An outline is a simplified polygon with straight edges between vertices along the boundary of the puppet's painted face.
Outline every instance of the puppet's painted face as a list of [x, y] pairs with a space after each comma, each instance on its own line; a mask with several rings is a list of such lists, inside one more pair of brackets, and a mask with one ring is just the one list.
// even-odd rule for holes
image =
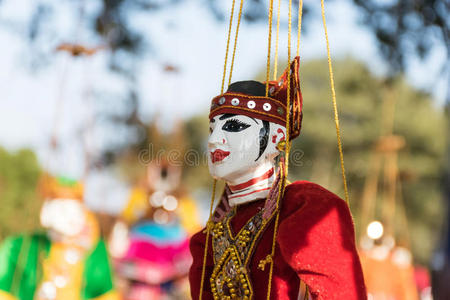
[[60, 235], [68, 237], [72, 237], [77, 235], [81, 232], [85, 225], [85, 211], [83, 205], [78, 200], [72, 199], [47, 199], [45, 202], [41, 210], [40, 216], [41, 224], [46, 228]]
[[208, 148], [209, 152], [208, 159], [209, 170], [213, 178], [222, 179], [228, 182], [234, 181], [241, 176], [257, 169], [262, 165], [266, 163], [273, 164], [273, 159], [279, 153], [276, 149], [276, 145], [284, 136], [283, 127], [276, 124], [242, 115], [223, 114], [215, 116], [210, 122], [210, 134], [208, 142]]

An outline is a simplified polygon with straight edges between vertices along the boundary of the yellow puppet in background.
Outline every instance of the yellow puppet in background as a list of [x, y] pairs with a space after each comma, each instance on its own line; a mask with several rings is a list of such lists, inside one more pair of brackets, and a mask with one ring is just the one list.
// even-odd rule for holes
[[63, 177], [55, 178], [45, 174], [41, 180], [39, 187], [42, 195], [45, 200], [40, 213], [40, 221], [46, 231], [14, 236], [6, 239], [0, 249], [0, 300], [50, 300], [119, 299], [114, 291], [110, 265], [104, 242], [100, 237], [98, 224], [94, 215], [85, 206], [83, 202], [83, 185], [77, 182]]

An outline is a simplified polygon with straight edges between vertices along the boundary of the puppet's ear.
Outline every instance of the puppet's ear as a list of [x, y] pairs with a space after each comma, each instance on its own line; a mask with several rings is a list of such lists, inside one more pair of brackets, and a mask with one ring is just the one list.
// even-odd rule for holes
[[281, 142], [286, 140], [286, 130], [284, 127], [278, 126], [277, 126], [276, 130], [273, 135], [272, 142], [276, 145], [277, 145]]
[[268, 144], [270, 148], [270, 150], [268, 154], [271, 156], [277, 156], [279, 153], [278, 145], [282, 142], [286, 140], [286, 128], [277, 124], [273, 123], [271, 123], [271, 130], [269, 138], [270, 139]]

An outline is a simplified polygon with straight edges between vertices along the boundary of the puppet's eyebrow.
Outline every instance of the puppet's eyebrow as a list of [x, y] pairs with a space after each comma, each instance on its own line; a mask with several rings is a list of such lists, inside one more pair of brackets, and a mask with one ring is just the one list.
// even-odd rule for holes
[[256, 124], [259, 124], [257, 120], [252, 117], [249, 117], [254, 121], [255, 121]]
[[224, 120], [235, 116], [237, 115], [233, 114], [226, 113], [219, 117], [219, 120]]
[[[236, 116], [236, 114], [223, 114], [220, 118], [219, 116], [219, 120], [223, 120]], [[255, 121], [256, 124], [259, 124], [256, 119], [255, 119], [252, 117], [246, 116], [252, 119], [254, 121]]]

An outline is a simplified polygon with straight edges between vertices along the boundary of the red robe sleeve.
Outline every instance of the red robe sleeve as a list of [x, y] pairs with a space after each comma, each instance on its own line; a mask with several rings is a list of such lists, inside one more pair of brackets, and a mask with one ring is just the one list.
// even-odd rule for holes
[[353, 300], [367, 299], [366, 291], [360, 261], [356, 250], [353, 220], [347, 204], [337, 196], [316, 184], [304, 181], [299, 181], [289, 185], [286, 189], [282, 205], [282, 214], [286, 216], [281, 218], [277, 238], [283, 258], [298, 275], [300, 279], [308, 285], [311, 296], [315, 300], [324, 299], [328, 300], [339, 299]]
[[[190, 250], [193, 257], [193, 262], [190, 269], [189, 274], [189, 279], [192, 299], [195, 300], [199, 299], [199, 294], [201, 281], [203, 260], [205, 247], [206, 234], [202, 232], [205, 230], [204, 229], [193, 236], [190, 241]], [[202, 298], [205, 299], [213, 299], [213, 297], [210, 286], [209, 279], [211, 276], [213, 270], [212, 245], [211, 241], [212, 237], [210, 234], [209, 241], [208, 253], [206, 262], [204, 282]]]

